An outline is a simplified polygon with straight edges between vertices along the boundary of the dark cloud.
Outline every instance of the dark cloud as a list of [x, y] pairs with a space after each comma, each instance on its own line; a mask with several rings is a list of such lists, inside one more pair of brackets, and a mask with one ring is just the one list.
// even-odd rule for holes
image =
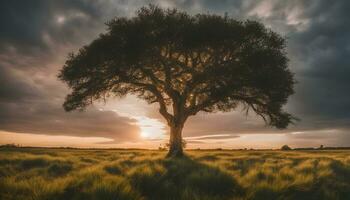
[[130, 118], [122, 117], [111, 111], [100, 111], [93, 108], [83, 112], [79, 112], [65, 113], [60, 106], [51, 105], [44, 102], [36, 103], [16, 104], [14, 103], [0, 104], [2, 111], [0, 114], [0, 126], [2, 130], [20, 133], [29, 133], [55, 135], [65, 135], [87, 137], [104, 137], [114, 139], [116, 143], [123, 141], [134, 141], [138, 139], [139, 132], [139, 128], [135, 125], [136, 121]]
[[[9, 65], [0, 63], [0, 130], [21, 133], [29, 133], [55, 135], [62, 135], [90, 137], [104, 137], [114, 139], [114, 142], [133, 141], [139, 139], [139, 129], [134, 120], [126, 117], [122, 117], [111, 111], [100, 111], [95, 108], [91, 108], [84, 112], [79, 112], [65, 113], [62, 106], [65, 94], [69, 91], [56, 79], [56, 72], [52, 73], [50, 70], [46, 71], [35, 72], [35, 67], [28, 66], [29, 70], [24, 66], [20, 70], [16, 69], [16, 63]], [[42, 67], [37, 68], [39, 71]]]
[[[215, 134], [222, 134], [243, 133], [248, 133], [263, 132], [264, 127], [263, 122], [259, 118], [249, 117], [245, 116], [245, 113], [237, 111], [233, 113], [217, 114], [205, 114], [203, 113], [196, 116], [190, 118], [186, 124], [184, 130], [184, 136], [197, 136]], [[267, 129], [266, 127], [264, 128], [271, 132], [271, 129]]]
[[[78, 112], [66, 113], [61, 106], [67, 90], [56, 78], [56, 74], [49, 71], [33, 72], [32, 66], [28, 66], [29, 70], [24, 66], [20, 70], [16, 69], [16, 63], [9, 65], [0, 63], [0, 130], [21, 133], [29, 133], [55, 135], [62, 135], [90, 137], [104, 137], [114, 139], [114, 142], [129, 141], [137, 140], [139, 129], [135, 124], [135, 120], [126, 117], [122, 117], [111, 111], [100, 111], [95, 108], [91, 108], [84, 112]], [[42, 67], [37, 68], [39, 71]]]
[[[285, 108], [302, 120], [292, 127], [287, 131], [300, 130], [310, 130], [339, 129], [350, 130], [350, 92], [350, 81], [349, 77], [350, 71], [350, 62], [347, 58], [350, 53], [350, 27], [348, 26], [350, 19], [348, 11], [350, 7], [350, 2], [345, 0], [333, 1], [276, 1], [272, 0], [260, 1], [242, 1], [219, 1], [223, 3], [208, 7], [207, 1], [197, 1], [214, 13], [221, 13], [226, 12], [231, 16], [243, 19], [253, 19], [261, 21], [273, 30], [277, 31], [286, 36], [288, 40], [288, 54], [290, 58], [290, 67], [295, 74], [298, 82], [296, 85], [296, 92]], [[212, 129], [211, 123], [217, 124], [217, 131], [236, 132], [246, 133], [253, 132], [267, 133], [270, 132], [287, 132], [271, 129], [267, 129], [260, 123], [250, 123], [232, 114], [231, 116], [219, 117], [220, 116], [206, 117], [196, 117], [192, 120], [191, 129], [187, 131], [191, 134], [200, 134], [200, 132]], [[240, 5], [241, 7], [230, 12], [232, 5]], [[250, 121], [258, 122], [254, 119]]]
[[[285, 107], [302, 120], [288, 130], [280, 131], [266, 127], [261, 120], [254, 116], [247, 118], [240, 112], [224, 114], [200, 115], [190, 119], [185, 128], [185, 136], [193, 136], [241, 133], [277, 133], [295, 131], [315, 131], [307, 136], [316, 138], [317, 130], [343, 130], [342, 134], [334, 134], [338, 139], [334, 143], [344, 144], [344, 139], [349, 139], [350, 121], [350, 78], [350, 62], [348, 58], [350, 54], [350, 18], [348, 13], [350, 2], [346, 0], [331, 1], [325, 0], [303, 0], [287, 1], [267, 0], [263, 1], [249, 0], [224, 0], [216, 1], [204, 0], [162, 1], [158, 0], [140, 1], [75, 0], [49, 1], [44, 0], [30, 1], [13, 0], [0, 3], [0, 22], [1, 26], [0, 37], [0, 130], [54, 135], [101, 136], [115, 139], [119, 141], [136, 139], [138, 130], [134, 120], [109, 111], [102, 111], [92, 108], [84, 112], [65, 113], [61, 107], [65, 96], [68, 92], [66, 86], [59, 82], [56, 76], [68, 53], [89, 42], [106, 29], [103, 23], [115, 16], [133, 16], [136, 9], [149, 3], [154, 3], [164, 7], [176, 7], [191, 13], [207, 12], [227, 15], [241, 19], [253, 19], [261, 21], [273, 30], [279, 32], [288, 38], [288, 54], [291, 68], [297, 77], [296, 93]], [[306, 140], [299, 135], [297, 139]], [[192, 142], [201, 142], [198, 138]]]
[[[48, 51], [54, 51], [53, 45], [62, 45], [62, 43], [74, 43], [79, 42], [84, 38], [91, 37], [91, 34], [96, 33], [92, 30], [102, 26], [101, 21], [102, 10], [98, 4], [98, 1], [49, 1], [44, 0], [30, 1], [21, 1], [15, 0], [3, 2], [0, 8], [0, 22], [3, 28], [0, 34], [0, 40], [2, 44], [2, 48], [9, 47], [15, 48], [24, 53], [30, 54], [39, 50]], [[90, 29], [89, 31], [85, 31], [84, 30]], [[81, 31], [84, 31], [84, 35]]]
[[310, 117], [321, 118], [323, 121], [327, 119], [325, 126], [340, 125], [336, 122], [343, 121], [347, 123], [343, 125], [349, 125], [350, 119], [350, 92], [350, 81], [349, 77], [350, 71], [350, 60], [347, 58], [350, 53], [350, 27], [346, 25], [350, 23], [350, 19], [348, 11], [350, 7], [350, 1], [318, 1], [311, 4], [314, 6], [304, 8], [303, 17], [310, 19], [308, 28], [304, 31], [291, 34], [290, 44], [292, 45], [291, 54], [296, 55], [295, 59], [302, 61], [301, 67], [298, 67], [297, 76], [300, 78], [295, 99], [295, 106], [301, 114]]
[[21, 133], [33, 133], [37, 134], [105, 137], [114, 139], [114, 142], [133, 141], [139, 139], [139, 127], [135, 124], [135, 120], [121, 116], [111, 111], [100, 111], [95, 108], [82, 112], [65, 113], [61, 105], [65, 96], [68, 92], [66, 87], [57, 80], [56, 76], [68, 52], [76, 49], [91, 40], [98, 34], [104, 30], [104, 23], [109, 12], [113, 12], [113, 8], [101, 1], [40, 1], [8, 1], [0, 6], [0, 21], [2, 28], [0, 36], [0, 130]]
[[0, 91], [0, 102], [12, 102], [19, 101], [23, 100], [27, 98], [32, 98], [38, 95], [37, 93], [36, 95], [36, 89], [30, 85], [29, 85], [22, 79], [13, 75], [11, 69], [0, 66], [0, 86], [1, 84]]

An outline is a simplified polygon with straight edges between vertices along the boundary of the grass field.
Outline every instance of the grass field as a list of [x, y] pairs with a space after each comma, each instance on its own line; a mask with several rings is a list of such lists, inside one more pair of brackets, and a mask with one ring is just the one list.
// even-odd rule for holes
[[173, 199], [198, 199], [202, 200], [217, 199], [312, 199], [350, 199], [350, 151], [228, 151], [224, 150], [218, 151], [187, 151], [187, 157], [180, 159], [164, 159], [166, 152], [145, 150], [88, 150], [66, 149], [14, 148], [1, 148], [0, 153], [0, 199], [115, 199], [119, 200], [138, 199], [162, 200]]

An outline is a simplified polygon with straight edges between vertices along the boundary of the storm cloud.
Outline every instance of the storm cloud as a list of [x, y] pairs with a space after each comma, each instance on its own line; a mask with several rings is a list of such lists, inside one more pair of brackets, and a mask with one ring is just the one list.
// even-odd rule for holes
[[[295, 87], [296, 91], [286, 106], [286, 110], [302, 120], [286, 130], [280, 131], [265, 126], [262, 120], [253, 115], [247, 118], [239, 111], [224, 114], [220, 113], [208, 115], [203, 113], [190, 119], [186, 125], [184, 133], [188, 137], [200, 137], [205, 134], [200, 140], [213, 139], [210, 135], [222, 135], [215, 139], [225, 139], [227, 133], [232, 138], [238, 138], [237, 134], [278, 133], [302, 132], [311, 134], [293, 134], [289, 137], [300, 140], [307, 145], [307, 140], [318, 139], [326, 130], [327, 139], [333, 135], [336, 139], [334, 145], [350, 145], [350, 133], [350, 59], [350, 13], [350, 2], [346, 0], [329, 1], [325, 0], [312, 0], [308, 1], [298, 0], [283, 1], [273, 0], [258, 1], [250, 0], [222, 0], [218, 1], [202, 0], [156, 1], [131, 1], [78, 0], [48, 1], [44, 0], [22, 1], [13, 1], [1, 2], [0, 11], [0, 130], [9, 132], [92, 137], [104, 137], [113, 139], [117, 142], [139, 140], [140, 129], [133, 118], [108, 109], [102, 109], [99, 104], [81, 112], [65, 113], [62, 106], [65, 97], [69, 92], [68, 88], [56, 78], [69, 52], [75, 52], [82, 46], [90, 42], [106, 29], [104, 23], [116, 16], [133, 16], [139, 7], [152, 3], [165, 7], [175, 7], [193, 14], [204, 13], [226, 14], [231, 17], [242, 20], [251, 19], [260, 21], [270, 28], [286, 37], [288, 42], [287, 48], [290, 66], [298, 82]], [[162, 119], [153, 107], [146, 107], [146, 112], [149, 117]], [[144, 105], [135, 103], [134, 107], [145, 107]], [[331, 130], [337, 130], [333, 134]]]

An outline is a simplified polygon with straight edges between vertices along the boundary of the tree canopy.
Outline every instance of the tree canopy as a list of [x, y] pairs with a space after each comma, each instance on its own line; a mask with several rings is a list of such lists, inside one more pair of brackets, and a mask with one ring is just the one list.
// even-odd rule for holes
[[128, 94], [134, 94], [150, 103], [158, 103], [160, 112], [169, 125], [180, 123], [184, 123], [189, 116], [195, 115], [199, 112], [230, 111], [242, 105], [246, 112], [250, 110], [261, 116], [268, 125], [280, 128], [285, 128], [292, 122], [293, 116], [282, 109], [288, 98], [293, 93], [294, 77], [288, 67], [288, 59], [286, 55], [286, 40], [278, 34], [268, 29], [262, 24], [256, 21], [239, 21], [226, 16], [207, 14], [190, 15], [175, 9], [162, 9], [156, 6], [151, 5], [138, 10], [135, 17], [130, 18], [120, 17], [107, 22], [108, 30], [88, 45], [83, 47], [76, 53], [70, 55], [58, 77], [68, 84], [73, 92], [67, 96], [64, 107], [67, 111], [84, 108], [96, 100], [112, 96], [122, 97]]

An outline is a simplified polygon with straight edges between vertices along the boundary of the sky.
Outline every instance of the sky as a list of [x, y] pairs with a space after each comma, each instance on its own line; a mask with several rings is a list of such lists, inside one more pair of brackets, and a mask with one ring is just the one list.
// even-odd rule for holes
[[177, 8], [191, 14], [206, 13], [225, 15], [240, 20], [252, 19], [262, 22], [269, 28], [287, 38], [287, 54], [290, 60], [289, 66], [297, 81], [294, 95], [290, 97], [285, 109], [301, 120], [282, 131], [267, 126], [255, 115], [245, 116], [241, 110], [225, 113], [200, 113], [187, 121], [183, 133], [189, 148], [278, 148], [284, 144], [295, 147], [342, 146], [350, 146], [350, 12], [350, 1], [346, 0], [284, 0], [216, 0], [157, 0], [150, 1], [132, 0], [28, 0], [24, 1], [14, 0], [0, 2], [0, 144], [14, 143], [24, 146], [62, 146], [81, 147], [156, 148], [168, 140], [168, 129], [165, 122], [157, 111], [157, 105], [149, 105], [133, 96], [128, 96], [122, 99], [108, 99], [107, 103], [97, 102], [84, 111], [65, 112], [62, 106], [65, 97], [69, 92], [68, 86], [58, 80], [57, 75], [70, 52], [76, 52], [106, 30], [105, 22], [115, 17], [133, 17], [137, 9], [150, 3], [166, 8]]

